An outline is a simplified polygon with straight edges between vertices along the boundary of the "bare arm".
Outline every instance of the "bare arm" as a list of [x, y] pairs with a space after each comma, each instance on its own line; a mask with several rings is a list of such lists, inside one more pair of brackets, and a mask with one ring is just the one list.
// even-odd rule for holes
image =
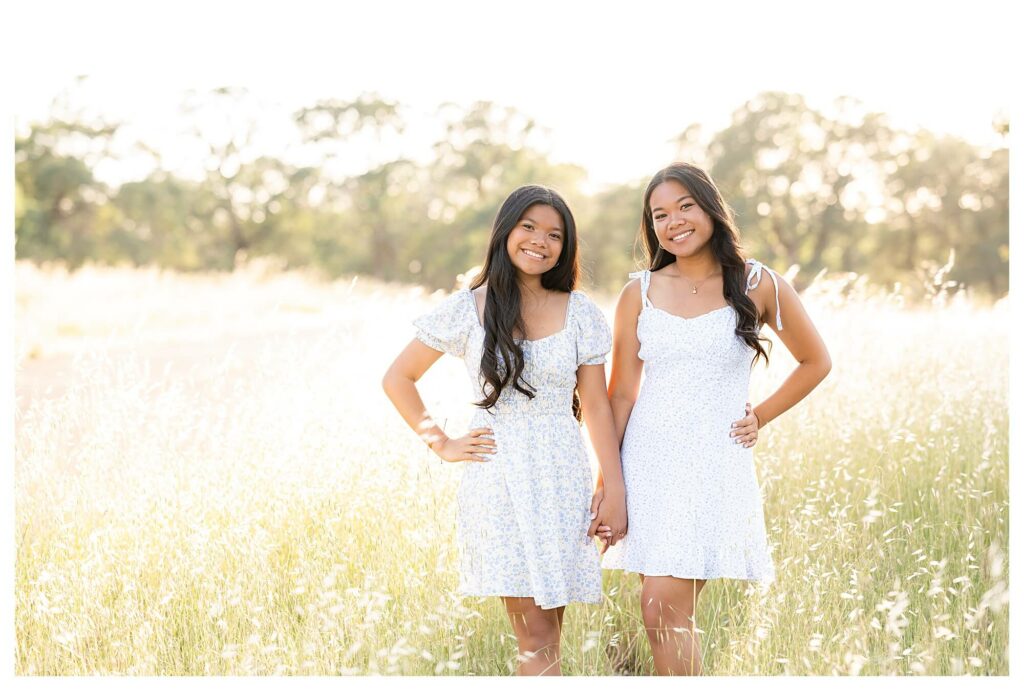
[[[612, 364], [610, 385], [607, 393], [611, 423], [609, 433], [614, 435], [613, 440], [616, 450], [620, 448], [626, 426], [639, 390], [642, 362], [638, 357], [639, 343], [636, 334], [636, 326], [641, 306], [639, 281], [634, 280], [627, 284], [621, 293], [617, 304], [613, 330]], [[620, 490], [623, 498], [621, 505], [625, 506], [625, 494], [621, 471], [621, 457], [615, 473], [606, 477], [604, 466], [599, 469], [593, 507], [603, 507], [606, 500], [617, 502]], [[619, 539], [619, 532], [612, 527], [607, 534], [601, 536], [604, 543], [602, 551]], [[602, 517], [606, 513], [602, 510], [591, 526], [590, 535], [595, 534], [599, 525], [607, 529], [610, 523]]]
[[778, 278], [778, 301], [781, 308], [783, 329], [779, 330], [776, 326], [778, 313], [775, 297], [775, 286], [769, 277], [765, 276], [750, 294], [762, 316], [762, 320], [772, 328], [797, 362], [797, 366], [776, 391], [754, 408], [760, 429], [806, 397], [825, 377], [831, 369], [831, 360], [824, 342], [808, 316], [795, 290], [782, 277]]
[[598, 486], [591, 504], [593, 516], [588, 532], [589, 537], [595, 536], [599, 524], [605, 526], [610, 530], [610, 537], [604, 540], [602, 552], [624, 535], [627, 527], [626, 499], [619, 452], [619, 445], [615, 433], [614, 423], [607, 393], [604, 369], [603, 365], [581, 365], [577, 371], [577, 386], [589, 435], [599, 463]]
[[577, 385], [587, 428], [600, 468], [600, 474], [610, 492], [613, 487], [624, 492], [618, 442], [616, 438], [612, 413], [607, 394], [604, 365], [585, 365], [578, 368], [577, 377]]
[[492, 440], [482, 435], [491, 433], [485, 428], [470, 431], [469, 435], [456, 440], [450, 439], [428, 413], [415, 384], [432, 365], [441, 357], [442, 353], [429, 347], [414, 338], [398, 356], [384, 375], [382, 385], [386, 394], [405, 421], [436, 454], [446, 461], [464, 460], [483, 461], [489, 460], [484, 454], [493, 453], [495, 448]]
[[642, 306], [641, 301], [639, 280], [634, 279], [625, 286], [620, 294], [616, 309], [613, 331], [612, 365], [608, 391], [617, 443], [621, 445], [629, 418], [639, 392], [643, 364], [639, 357], [640, 344], [637, 335], [637, 323]]

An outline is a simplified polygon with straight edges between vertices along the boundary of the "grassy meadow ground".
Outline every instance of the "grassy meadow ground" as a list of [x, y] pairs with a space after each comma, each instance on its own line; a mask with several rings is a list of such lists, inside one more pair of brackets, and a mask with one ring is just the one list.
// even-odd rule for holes
[[[498, 600], [456, 597], [455, 494], [461, 468], [439, 463], [405, 426], [378, 386], [385, 367], [413, 334], [409, 321], [441, 298], [418, 289], [354, 281], [321, 283], [299, 274], [188, 276], [154, 271], [88, 268], [75, 274], [16, 265], [16, 673], [23, 675], [140, 674], [509, 674], [515, 663], [516, 644]], [[841, 674], [1008, 674], [1008, 303], [984, 306], [956, 296], [917, 307], [843, 279], [813, 284], [803, 298], [832, 352], [834, 371], [814, 394], [765, 430], [755, 452], [778, 581], [766, 589], [730, 581], [714, 581], [704, 590], [698, 613], [707, 675]], [[563, 638], [563, 671], [573, 675], [650, 674], [653, 666], [639, 618], [637, 577], [609, 571], [602, 605], [568, 607]], [[454, 432], [469, 420], [468, 387], [460, 362], [444, 357], [421, 382], [428, 408]], [[754, 372], [754, 402], [786, 376], [793, 360], [777, 345], [769, 368]], [[595, 296], [610, 317], [611, 296]]]

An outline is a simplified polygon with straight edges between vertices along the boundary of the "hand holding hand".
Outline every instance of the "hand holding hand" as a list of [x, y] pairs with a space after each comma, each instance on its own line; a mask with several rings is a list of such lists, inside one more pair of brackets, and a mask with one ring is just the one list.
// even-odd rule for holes
[[601, 540], [603, 544], [601, 551], [602, 555], [608, 547], [615, 544], [626, 536], [628, 523], [624, 490], [618, 489], [606, 493], [594, 519], [591, 528], [593, 532], [587, 534], [592, 535], [596, 534]]
[[598, 517], [601, 504], [603, 502], [604, 492], [603, 483], [599, 477], [598, 483], [593, 495], [590, 511], [590, 517], [591, 521], [588, 529], [587, 536], [593, 538], [596, 534], [599, 523]]

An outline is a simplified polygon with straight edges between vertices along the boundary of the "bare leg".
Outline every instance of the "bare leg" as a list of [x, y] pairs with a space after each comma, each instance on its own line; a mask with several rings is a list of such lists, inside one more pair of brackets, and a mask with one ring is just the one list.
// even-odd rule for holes
[[519, 654], [518, 674], [522, 676], [539, 675], [561, 675], [560, 662], [560, 634], [565, 607], [544, 610], [537, 606], [533, 598], [503, 597], [508, 615], [518, 642]]
[[707, 581], [696, 579], [681, 579], [667, 576], [641, 577], [641, 608], [645, 626], [652, 650], [656, 673], [660, 675], [699, 675], [702, 671], [700, 653], [699, 637], [696, 631], [695, 615], [698, 595]]

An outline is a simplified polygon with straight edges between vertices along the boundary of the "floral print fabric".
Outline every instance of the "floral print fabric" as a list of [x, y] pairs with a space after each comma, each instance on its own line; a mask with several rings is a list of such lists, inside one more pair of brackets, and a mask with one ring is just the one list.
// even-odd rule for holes
[[[541, 608], [549, 609], [575, 602], [599, 603], [601, 599], [600, 561], [594, 541], [587, 536], [593, 480], [579, 425], [572, 414], [572, 400], [578, 366], [603, 364], [611, 345], [611, 333], [603, 314], [584, 294], [574, 291], [569, 296], [564, 329], [545, 338], [521, 342], [525, 359], [524, 380], [536, 389], [533, 400], [507, 386], [493, 409], [476, 411], [469, 428], [486, 427], [493, 429], [497, 450], [489, 462], [460, 464], [463, 475], [457, 497], [458, 507], [457, 532], [460, 555], [460, 591], [463, 595], [532, 597]], [[447, 297], [434, 311], [415, 320], [417, 338], [427, 346], [463, 359], [471, 385], [474, 402], [484, 397], [479, 371], [484, 335], [471, 291], [460, 290]]]
[[[621, 452], [628, 516], [628, 534], [605, 553], [602, 566], [607, 569], [621, 569], [650, 576], [707, 579], [724, 577], [765, 582], [774, 581], [774, 568], [767, 544], [761, 495], [753, 461], [753, 449], [745, 448], [729, 436], [731, 423], [743, 417], [748, 393], [753, 351], [734, 334], [737, 316], [731, 305], [689, 319], [657, 309], [647, 297], [650, 271], [631, 274], [641, 280], [642, 309], [636, 326], [645, 378], [625, 431]], [[747, 288], [748, 292], [760, 281], [762, 266], [754, 261]]]

